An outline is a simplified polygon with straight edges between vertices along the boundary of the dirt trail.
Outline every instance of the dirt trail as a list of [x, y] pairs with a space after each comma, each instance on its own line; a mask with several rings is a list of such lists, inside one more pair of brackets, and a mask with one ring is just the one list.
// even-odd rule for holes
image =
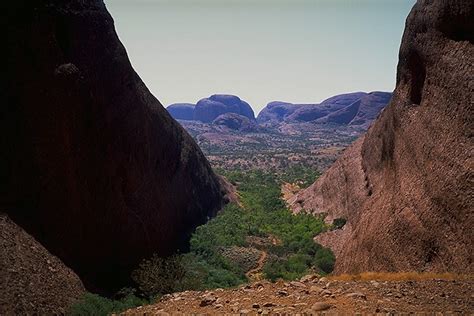
[[261, 273], [264, 265], [268, 256], [268, 253], [265, 251], [261, 251], [261, 255], [257, 263], [257, 266], [251, 270], [246, 273], [247, 278], [249, 278], [249, 280], [256, 281], [261, 279], [262, 277]]

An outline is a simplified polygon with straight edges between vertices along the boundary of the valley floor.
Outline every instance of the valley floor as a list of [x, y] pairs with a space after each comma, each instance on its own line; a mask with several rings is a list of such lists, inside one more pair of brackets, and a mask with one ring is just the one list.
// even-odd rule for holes
[[359, 312], [364, 314], [391, 313], [410, 313], [433, 314], [440, 312], [446, 314], [472, 314], [474, 310], [473, 280], [428, 279], [398, 280], [396, 275], [383, 280], [340, 280], [315, 276], [305, 276], [300, 281], [286, 282], [280, 281], [273, 283], [266, 281], [259, 281], [233, 289], [218, 289], [210, 291], [188, 291], [164, 296], [157, 303], [128, 310], [123, 314], [128, 315], [208, 314], [298, 314], [309, 315], [321, 313], [334, 314], [343, 314]]

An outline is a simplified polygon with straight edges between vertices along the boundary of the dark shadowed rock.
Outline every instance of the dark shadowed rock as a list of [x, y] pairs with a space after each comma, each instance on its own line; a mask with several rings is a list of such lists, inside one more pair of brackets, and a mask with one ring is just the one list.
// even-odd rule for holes
[[195, 142], [172, 118], [147, 88], [133, 69], [114, 29], [114, 23], [101, 0], [40, 1], [19, 1], [8, 1], [2, 13], [8, 27], [4, 41], [5, 61], [1, 76], [2, 86], [0, 117], [2, 154], [0, 158], [0, 206], [20, 225], [76, 272], [90, 289], [114, 290], [121, 287], [128, 279], [130, 270], [143, 258], [155, 253], [166, 255], [187, 244], [188, 237], [195, 227], [216, 214], [222, 203], [222, 192], [217, 178]]
[[248, 103], [240, 99], [239, 97], [231, 95], [212, 95], [211, 97], [202, 99], [197, 103], [195, 108], [194, 115], [194, 119], [202, 122], [209, 123], [216, 119], [219, 115], [227, 113], [234, 113], [239, 114], [248, 118], [255, 121], [254, 113], [252, 109]]
[[315, 183], [296, 197], [301, 203], [300, 207], [315, 213], [328, 213], [327, 220], [341, 217], [347, 219], [347, 223], [337, 235], [332, 232], [316, 237], [319, 242], [334, 249], [336, 256], [336, 272], [393, 271], [444, 271], [473, 274], [474, 224], [474, 194], [472, 157], [474, 121], [472, 98], [472, 87], [474, 68], [474, 1], [419, 0], [410, 13], [400, 49], [396, 88], [392, 100], [364, 137], [360, 139]]
[[193, 120], [194, 114], [195, 105], [194, 104], [186, 103], [175, 103], [177, 104], [168, 105], [167, 110], [174, 119], [187, 120]]
[[247, 117], [234, 113], [228, 113], [218, 116], [211, 124], [217, 125], [224, 126], [230, 129], [248, 132], [254, 131], [258, 129], [258, 127], [255, 121], [250, 119]]

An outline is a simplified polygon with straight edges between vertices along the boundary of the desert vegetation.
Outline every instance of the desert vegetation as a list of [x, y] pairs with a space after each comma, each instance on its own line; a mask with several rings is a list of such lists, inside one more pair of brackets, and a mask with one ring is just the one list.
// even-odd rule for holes
[[[294, 176], [299, 173], [294, 172], [284, 177], [262, 171], [242, 172], [235, 171], [226, 173], [227, 178], [233, 183], [237, 184], [243, 207], [229, 206], [220, 214], [206, 225], [199, 227], [191, 240], [191, 253], [209, 263], [220, 263], [222, 259], [215, 260], [223, 255], [221, 250], [232, 246], [251, 247], [252, 245], [248, 237], [259, 237], [272, 241], [267, 245], [259, 247], [268, 254], [268, 259], [263, 268], [263, 277], [273, 280], [280, 279], [293, 280], [305, 274], [311, 270], [315, 270], [323, 274], [331, 272], [334, 261], [334, 257], [330, 251], [321, 247], [313, 241], [313, 237], [325, 229], [323, 219], [305, 214], [293, 215], [285, 206], [280, 197], [280, 183], [282, 178], [288, 181], [295, 181]], [[238, 265], [231, 270], [234, 275], [234, 286], [247, 279], [239, 279], [239, 271], [243, 276], [244, 271]], [[213, 278], [219, 287], [232, 285]], [[221, 264], [215, 268], [225, 268]], [[211, 285], [206, 280], [203, 285]]]
[[[143, 261], [131, 275], [134, 285], [134, 289], [126, 289], [116, 295], [115, 299], [106, 299], [94, 294], [87, 294], [72, 310], [72, 314], [107, 314], [144, 304], [166, 294], [186, 290], [199, 290], [234, 287], [249, 281], [247, 271], [258, 270], [258, 277], [274, 281], [279, 279], [294, 280], [310, 272], [326, 274], [332, 271], [334, 263], [334, 257], [331, 251], [322, 247], [314, 242], [313, 238], [327, 228], [323, 219], [302, 213], [295, 215], [288, 210], [281, 198], [280, 186], [282, 182], [297, 182], [303, 186], [307, 186], [317, 178], [318, 174], [307, 169], [289, 168], [287, 173], [273, 173], [257, 170], [244, 172], [240, 171], [227, 172], [220, 169], [230, 182], [236, 184], [241, 200], [241, 205], [229, 204], [214, 218], [204, 225], [197, 228], [191, 238], [189, 252], [164, 258], [156, 256]], [[264, 258], [262, 268], [258, 269], [258, 261]]]
[[290, 124], [281, 129], [276, 126], [270, 126], [254, 131], [222, 130], [219, 126], [193, 121], [179, 121], [194, 138], [214, 168], [218, 169], [247, 171], [260, 170], [285, 174], [289, 168], [324, 171], [337, 159], [343, 150], [366, 130], [360, 127], [324, 124]]

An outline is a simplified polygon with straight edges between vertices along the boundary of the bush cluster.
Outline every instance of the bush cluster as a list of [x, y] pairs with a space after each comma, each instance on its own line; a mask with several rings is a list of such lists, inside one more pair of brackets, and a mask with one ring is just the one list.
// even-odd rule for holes
[[122, 298], [116, 300], [105, 298], [96, 294], [86, 293], [82, 298], [82, 299], [72, 306], [68, 313], [69, 315], [78, 316], [83, 316], [87, 315], [94, 316], [104, 316], [109, 315], [113, 313], [119, 313], [128, 309], [136, 307], [143, 305], [148, 304], [148, 300], [138, 297], [133, 294], [129, 294]]
[[[81, 302], [75, 305], [71, 312], [74, 315], [101, 315], [119, 311], [146, 303], [148, 299], [153, 299], [161, 295], [178, 291], [233, 287], [248, 281], [244, 273], [249, 268], [235, 260], [231, 261], [223, 255], [225, 249], [232, 247], [250, 247], [247, 241], [249, 236], [257, 236], [279, 241], [267, 247], [268, 259], [263, 269], [264, 276], [271, 280], [281, 279], [294, 280], [309, 272], [330, 273], [334, 265], [334, 256], [330, 250], [322, 247], [314, 242], [313, 238], [326, 228], [323, 219], [307, 214], [293, 214], [287, 209], [280, 196], [280, 181], [290, 181], [297, 173], [284, 178], [280, 175], [259, 171], [248, 172], [230, 172], [224, 174], [231, 182], [237, 184], [243, 207], [232, 204], [228, 206], [206, 224], [197, 228], [190, 241], [190, 251], [185, 254], [179, 254], [164, 258], [155, 256], [143, 261], [131, 276], [136, 284], [140, 297], [130, 293], [118, 300], [110, 300], [88, 293]], [[341, 225], [342, 221], [335, 221], [336, 225]]]

